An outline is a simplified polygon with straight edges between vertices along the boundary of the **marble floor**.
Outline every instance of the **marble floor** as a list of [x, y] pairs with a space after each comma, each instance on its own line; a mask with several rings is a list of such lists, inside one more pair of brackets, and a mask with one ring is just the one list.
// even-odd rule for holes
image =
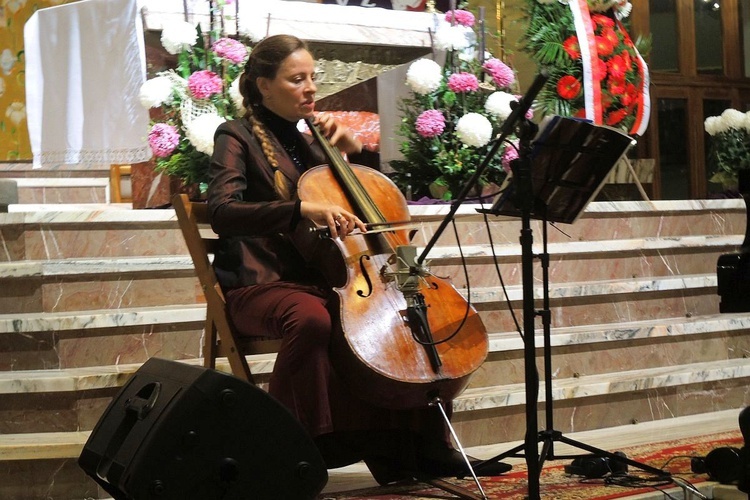
[[[717, 412], [655, 421], [591, 431], [565, 434], [568, 438], [605, 450], [613, 452], [621, 448], [684, 438], [694, 436], [738, 430], [738, 410], [728, 410]], [[329, 480], [322, 493], [333, 493], [377, 486], [363, 462], [346, 467], [329, 471]], [[748, 499], [748, 496], [737, 491], [735, 487], [721, 486], [714, 483], [708, 483], [701, 486], [701, 490], [707, 498], [726, 500]], [[482, 459], [488, 459], [515, 447], [521, 442], [512, 442], [467, 448], [467, 454]], [[581, 451], [561, 443], [555, 443], [555, 450], [558, 455], [582, 453]], [[667, 498], [661, 493], [653, 493], [627, 497], [632, 500], [661, 499]], [[699, 498], [698, 496], [681, 494], [682, 488], [676, 487], [672, 493], [674, 498]], [[523, 464], [523, 458], [508, 458], [503, 461], [512, 464]], [[547, 462], [546, 465], [558, 465], [560, 462]]]

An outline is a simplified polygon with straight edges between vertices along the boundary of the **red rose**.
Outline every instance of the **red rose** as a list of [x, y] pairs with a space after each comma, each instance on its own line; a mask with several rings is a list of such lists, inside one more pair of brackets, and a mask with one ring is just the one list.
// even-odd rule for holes
[[558, 95], [564, 99], [569, 100], [573, 99], [578, 96], [581, 90], [581, 84], [578, 79], [569, 75], [561, 77], [557, 84], [557, 91]]

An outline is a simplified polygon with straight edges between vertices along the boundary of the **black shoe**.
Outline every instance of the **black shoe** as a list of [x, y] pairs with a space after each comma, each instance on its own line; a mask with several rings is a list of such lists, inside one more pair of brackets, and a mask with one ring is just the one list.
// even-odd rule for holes
[[[429, 455], [425, 455], [418, 457], [418, 473], [436, 477], [452, 477], [461, 478], [472, 475], [461, 453], [457, 450], [446, 447], [444, 450], [436, 454], [433, 449]], [[473, 472], [479, 477], [491, 477], [498, 476], [511, 470], [512, 466], [503, 462], [487, 462], [468, 456], [472, 468], [479, 467]]]
[[401, 463], [383, 458], [365, 458], [364, 461], [373, 477], [378, 484], [382, 486], [394, 483], [413, 479], [414, 475], [405, 471]]
[[[478, 477], [493, 477], [498, 476], [510, 471], [513, 467], [511, 465], [503, 462], [495, 461], [487, 461], [474, 458], [475, 457], [468, 456], [472, 468]], [[470, 475], [467, 469], [466, 475]], [[461, 475], [456, 477], [461, 478]]]

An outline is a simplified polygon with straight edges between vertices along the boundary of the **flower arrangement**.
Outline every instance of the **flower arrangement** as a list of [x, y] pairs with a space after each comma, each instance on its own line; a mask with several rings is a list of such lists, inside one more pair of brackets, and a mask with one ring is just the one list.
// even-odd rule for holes
[[[452, 200], [472, 176], [492, 147], [491, 141], [511, 112], [511, 103], [518, 98], [510, 90], [515, 82], [515, 72], [503, 62], [487, 53], [477, 54], [477, 38], [474, 28], [477, 19], [470, 11], [461, 8], [445, 13], [446, 23], [435, 32], [434, 47], [446, 51], [446, 63], [442, 66], [431, 59], [423, 58], [412, 63], [407, 70], [406, 81], [412, 96], [401, 100], [402, 121], [397, 133], [405, 139], [399, 147], [404, 159], [390, 161], [394, 181], [404, 193], [410, 193], [415, 198], [428, 197]], [[480, 188], [492, 183], [501, 184], [510, 168], [510, 161], [518, 155], [514, 146], [503, 144], [496, 157], [492, 158], [479, 180]]]
[[[537, 97], [537, 109], [544, 114], [590, 118], [596, 123], [612, 126], [634, 134], [642, 134], [648, 121], [648, 75], [645, 63], [639, 54], [649, 51], [648, 42], [639, 38], [637, 46], [630, 38], [622, 21], [629, 16], [632, 6], [627, 0], [527, 0], [526, 11], [527, 27], [522, 40], [523, 48], [539, 66], [549, 68], [549, 82]], [[578, 37], [585, 31], [587, 38]]]
[[720, 116], [708, 117], [704, 123], [705, 130], [711, 137], [711, 143], [709, 158], [714, 167], [714, 173], [709, 181], [721, 184], [727, 188], [737, 186], [739, 170], [750, 170], [750, 112], [744, 113], [735, 109], [725, 109]]
[[[177, 56], [177, 68], [161, 72], [144, 83], [140, 92], [140, 103], [148, 109], [158, 108], [158, 118], [153, 120], [148, 136], [148, 141], [155, 158], [155, 170], [180, 179], [187, 185], [198, 184], [205, 192], [210, 157], [213, 152], [213, 138], [217, 127], [223, 122], [239, 115], [242, 110], [242, 98], [238, 89], [239, 77], [251, 49], [248, 43], [223, 36], [216, 31], [202, 32], [201, 27], [182, 21], [174, 21], [163, 26], [161, 42], [166, 51]], [[222, 8], [227, 2], [223, 0], [217, 8]]]

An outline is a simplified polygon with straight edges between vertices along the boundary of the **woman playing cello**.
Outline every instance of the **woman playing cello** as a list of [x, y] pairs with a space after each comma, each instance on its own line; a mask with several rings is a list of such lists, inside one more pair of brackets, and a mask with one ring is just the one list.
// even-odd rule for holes
[[[214, 153], [211, 161], [208, 200], [212, 225], [220, 238], [220, 251], [216, 253], [214, 267], [225, 294], [229, 314], [238, 335], [282, 338], [282, 342], [269, 383], [269, 393], [290, 410], [314, 440], [330, 469], [365, 460], [377, 481], [384, 483], [407, 477], [412, 472], [436, 476], [465, 475], [466, 467], [460, 454], [452, 447], [445, 422], [434, 408], [398, 410], [377, 407], [349, 392], [332, 366], [329, 351], [332, 333], [331, 288], [316, 270], [307, 266], [291, 241], [290, 234], [305, 219], [328, 229], [332, 238], [346, 239], [355, 230], [366, 232], [366, 226], [354, 213], [338, 205], [300, 201], [296, 195], [297, 181], [305, 171], [327, 161], [318, 145], [297, 130], [298, 120], [314, 118], [315, 124], [334, 146], [348, 154], [358, 153], [362, 146], [348, 129], [324, 113], [315, 115], [315, 63], [304, 42], [293, 36], [279, 35], [266, 38], [253, 49], [239, 84], [247, 112], [242, 118], [223, 123], [216, 132]], [[495, 474], [510, 469], [504, 463], [483, 470], [483, 474]]]

